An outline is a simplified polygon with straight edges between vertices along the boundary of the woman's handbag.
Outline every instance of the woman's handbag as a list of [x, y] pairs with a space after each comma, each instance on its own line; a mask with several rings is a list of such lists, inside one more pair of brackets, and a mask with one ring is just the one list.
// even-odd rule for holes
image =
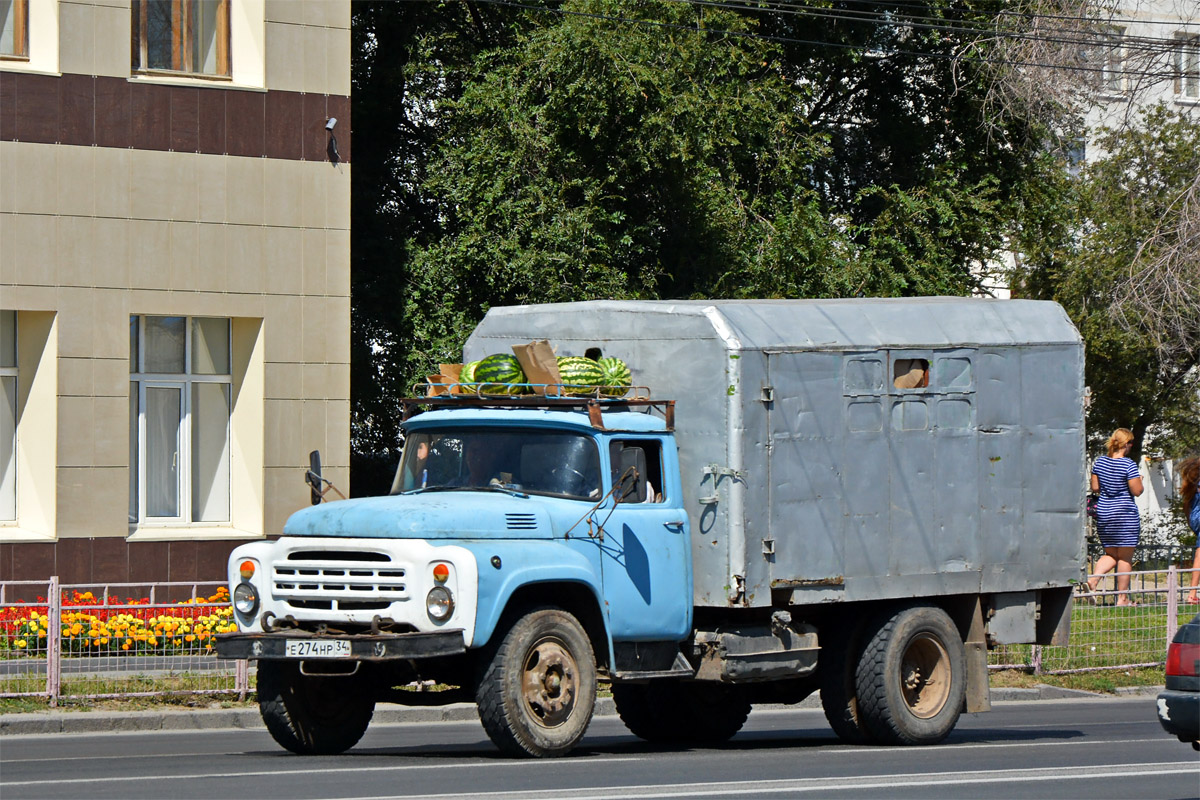
[[1094, 519], [1098, 517], [1097, 510], [1099, 495], [1097, 492], [1088, 492], [1086, 500], [1086, 510], [1087, 516]]

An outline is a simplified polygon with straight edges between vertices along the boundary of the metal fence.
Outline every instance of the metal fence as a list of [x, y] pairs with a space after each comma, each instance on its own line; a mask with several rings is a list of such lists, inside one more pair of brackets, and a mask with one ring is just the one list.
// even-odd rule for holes
[[55, 707], [60, 701], [179, 694], [234, 694], [244, 699], [249, 691], [249, 663], [216, 658], [213, 635], [235, 629], [227, 590], [223, 583], [128, 583], [97, 585], [61, 585], [55, 576], [48, 580], [0, 582], [0, 697], [43, 696]]
[[1164, 664], [1168, 645], [1181, 624], [1188, 621], [1200, 608], [1185, 602], [1193, 569], [1179, 569], [1170, 564], [1161, 570], [1142, 570], [1129, 573], [1131, 581], [1129, 594], [1117, 591], [1115, 574], [1103, 575], [1093, 593], [1082, 584], [1073, 601], [1070, 641], [1067, 646], [1001, 645], [990, 651], [989, 664], [990, 669], [1018, 669], [1040, 674], [1065, 674], [1106, 670], [1159, 667]]
[[[180, 694], [248, 696], [251, 673], [248, 662], [217, 659], [211, 636], [235, 628], [227, 591], [221, 583], [130, 583], [99, 585], [60, 585], [56, 577], [45, 581], [0, 581], [0, 697], [42, 697], [53, 706], [62, 701]], [[1095, 592], [1079, 591], [1074, 598], [1070, 643], [1066, 646], [1002, 645], [990, 651], [989, 667], [1052, 674], [1162, 666], [1172, 635], [1200, 606], [1184, 603], [1193, 570], [1168, 565], [1165, 569], [1131, 572], [1130, 606], [1120, 606], [1126, 598], [1116, 590], [1116, 575], [1104, 575]]]

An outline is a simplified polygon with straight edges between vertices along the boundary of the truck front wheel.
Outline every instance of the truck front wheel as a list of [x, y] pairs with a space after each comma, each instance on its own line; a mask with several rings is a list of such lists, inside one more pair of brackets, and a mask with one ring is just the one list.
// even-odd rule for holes
[[575, 747], [586, 731], [594, 710], [597, 683], [594, 652], [585, 631], [573, 615], [557, 608], [539, 608], [526, 613], [507, 632], [486, 663], [477, 686], [476, 699], [481, 721], [490, 739], [503, 751], [512, 755], [544, 757], [564, 755]]
[[624, 724], [636, 736], [650, 742], [685, 742], [701, 744], [720, 744], [733, 737], [743, 726], [751, 710], [751, 703], [741, 687], [710, 683], [685, 683], [674, 681], [653, 681], [646, 684], [614, 684], [612, 688], [614, 704]]
[[300, 673], [300, 662], [260, 660], [257, 671], [257, 694], [261, 715], [268, 730], [276, 742], [288, 750], [301, 755], [328, 755], [341, 753], [355, 745], [366, 731], [373, 714], [375, 702], [360, 676], [307, 676]]
[[945, 738], [957, 723], [965, 698], [965, 648], [956, 626], [944, 611], [937, 607], [917, 606], [904, 609], [879, 619], [868, 629], [865, 647], [857, 668], [856, 681], [859, 717], [874, 740], [885, 744], [934, 744]]

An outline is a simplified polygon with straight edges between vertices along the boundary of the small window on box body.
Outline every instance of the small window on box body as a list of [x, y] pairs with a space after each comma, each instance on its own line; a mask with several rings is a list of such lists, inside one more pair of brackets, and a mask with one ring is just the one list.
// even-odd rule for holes
[[900, 358], [893, 361], [893, 384], [896, 389], [915, 389], [929, 387], [929, 363], [927, 359], [909, 358]]

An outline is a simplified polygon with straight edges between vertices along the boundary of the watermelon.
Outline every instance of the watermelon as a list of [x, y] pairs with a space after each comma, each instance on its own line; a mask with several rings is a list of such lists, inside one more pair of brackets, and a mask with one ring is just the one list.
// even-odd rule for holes
[[597, 361], [603, 373], [601, 394], [611, 397], [621, 397], [625, 395], [632, 384], [632, 376], [629, 368], [624, 361], [615, 357], [602, 357]]
[[517, 386], [513, 384], [525, 384], [525, 376], [516, 357], [510, 354], [494, 354], [484, 358], [476, 365], [472, 376], [481, 393], [494, 395], [511, 394], [523, 394], [528, 390], [523, 386]]
[[604, 375], [599, 363], [592, 359], [584, 357], [567, 356], [557, 358], [557, 363], [561, 381], [564, 386], [563, 392], [568, 395], [589, 395], [595, 393], [595, 388], [601, 385]]
[[459, 382], [466, 389], [473, 390], [475, 382], [474, 374], [475, 370], [481, 361], [474, 361], [464, 364], [459, 377]]

